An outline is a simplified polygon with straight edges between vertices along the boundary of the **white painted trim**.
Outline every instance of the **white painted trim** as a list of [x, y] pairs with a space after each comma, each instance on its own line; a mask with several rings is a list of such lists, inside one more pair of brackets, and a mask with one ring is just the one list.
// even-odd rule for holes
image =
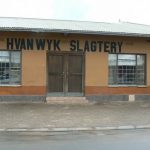
[[0, 87], [19, 87], [23, 85], [18, 84], [20, 85], [13, 85], [5, 84], [7, 85], [2, 84], [1, 86], [0, 84]]

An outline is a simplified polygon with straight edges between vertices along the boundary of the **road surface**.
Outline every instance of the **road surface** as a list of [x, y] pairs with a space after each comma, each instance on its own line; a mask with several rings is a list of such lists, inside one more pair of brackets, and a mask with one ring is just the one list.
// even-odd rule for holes
[[150, 130], [129, 130], [117, 131], [115, 130], [113, 131], [90, 132], [70, 132], [64, 133], [66, 132], [53, 133], [49, 132], [39, 133], [8, 132], [0, 132], [0, 150], [150, 150]]

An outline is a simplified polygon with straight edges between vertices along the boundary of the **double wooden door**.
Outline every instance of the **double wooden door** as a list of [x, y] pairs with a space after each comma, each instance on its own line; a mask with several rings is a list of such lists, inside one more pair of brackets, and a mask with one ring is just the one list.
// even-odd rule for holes
[[49, 53], [48, 56], [48, 94], [55, 96], [81, 96], [83, 95], [84, 73], [84, 54], [82, 53]]

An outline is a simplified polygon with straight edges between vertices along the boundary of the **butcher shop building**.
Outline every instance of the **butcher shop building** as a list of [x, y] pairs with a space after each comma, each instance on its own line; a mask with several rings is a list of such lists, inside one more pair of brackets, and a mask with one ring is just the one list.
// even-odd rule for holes
[[143, 100], [150, 100], [150, 26], [148, 25], [138, 24], [125, 22], [113, 23], [79, 21], [57, 20], [36, 19], [18, 18], [0, 18], [0, 101], [22, 100], [25, 101], [41, 101], [45, 102], [48, 97], [83, 97], [90, 101], [98, 101], [107, 100], [111, 101], [116, 100], [130, 101]]

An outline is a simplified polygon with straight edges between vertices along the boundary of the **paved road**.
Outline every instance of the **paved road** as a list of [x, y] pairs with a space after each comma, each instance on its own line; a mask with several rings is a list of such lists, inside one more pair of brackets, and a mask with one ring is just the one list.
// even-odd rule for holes
[[5, 133], [1, 132], [0, 135], [0, 149], [3, 150], [56, 150], [135, 150], [149, 150], [150, 148], [150, 130], [127, 130], [123, 131], [116, 131], [86, 132], [82, 132], [58, 133], [37, 133], [33, 135], [32, 133], [19, 133], [9, 132]]

